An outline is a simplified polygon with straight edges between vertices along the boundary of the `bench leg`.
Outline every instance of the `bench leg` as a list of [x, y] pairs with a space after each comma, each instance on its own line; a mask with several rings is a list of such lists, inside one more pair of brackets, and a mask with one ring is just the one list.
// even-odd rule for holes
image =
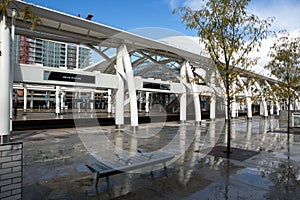
[[[95, 185], [97, 192], [98, 190], [98, 185], [100, 178], [100, 174], [98, 171], [96, 175]], [[110, 185], [109, 176], [106, 176], [106, 181], [109, 195], [111, 195], [111, 189]]]
[[107, 187], [108, 189], [109, 196], [111, 196], [111, 189], [110, 185], [109, 176], [106, 176]]
[[97, 188], [98, 187], [98, 183], [100, 178], [100, 174], [101, 173], [97, 172], [95, 182], [95, 187]]
[[163, 164], [165, 175], [167, 178], [168, 176], [167, 167], [165, 161]]
[[151, 178], [154, 179], [154, 174], [152, 169], [150, 173], [151, 174]]

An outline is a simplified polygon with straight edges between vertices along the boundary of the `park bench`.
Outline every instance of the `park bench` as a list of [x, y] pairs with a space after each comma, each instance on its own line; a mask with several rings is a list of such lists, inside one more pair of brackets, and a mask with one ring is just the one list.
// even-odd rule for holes
[[167, 176], [167, 170], [166, 163], [175, 157], [172, 155], [162, 152], [144, 153], [140, 152], [133, 156], [127, 156], [129, 157], [121, 156], [115, 153], [115, 158], [111, 160], [99, 161], [85, 165], [92, 173], [96, 173], [95, 184], [96, 189], [98, 186], [99, 179], [105, 177], [108, 189], [110, 194], [110, 186], [109, 177], [117, 174], [124, 173], [143, 168], [151, 167], [151, 175], [153, 175], [152, 171], [153, 167], [162, 164]]

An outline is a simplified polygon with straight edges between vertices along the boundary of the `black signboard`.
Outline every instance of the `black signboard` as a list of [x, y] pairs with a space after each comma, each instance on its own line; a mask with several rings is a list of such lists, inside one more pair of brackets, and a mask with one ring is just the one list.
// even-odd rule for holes
[[143, 88], [153, 89], [166, 90], [170, 90], [170, 85], [166, 84], [155, 83], [147, 82], [143, 82]]
[[71, 82], [84, 83], [95, 84], [95, 76], [86, 75], [78, 74], [69, 73], [63, 72], [45, 71], [44, 72], [44, 80], [59, 81]]

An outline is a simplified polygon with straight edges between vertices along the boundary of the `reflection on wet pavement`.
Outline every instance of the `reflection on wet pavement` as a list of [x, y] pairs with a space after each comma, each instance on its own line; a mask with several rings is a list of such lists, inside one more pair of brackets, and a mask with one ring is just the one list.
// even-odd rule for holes
[[[119, 131], [110, 126], [73, 129], [66, 129], [29, 132], [18, 132], [14, 134], [14, 141], [24, 141], [24, 160], [23, 199], [108, 199], [112, 198], [119, 199], [300, 199], [300, 134], [287, 134], [283, 132], [278, 120], [273, 118], [255, 118], [251, 121], [240, 119], [234, 120], [232, 124], [232, 146], [236, 150], [231, 154], [238, 158], [247, 155], [246, 159], [227, 159], [216, 155], [213, 151], [215, 146], [221, 147], [226, 145], [225, 122], [221, 120], [203, 122], [201, 127], [195, 127], [192, 121], [184, 125], [173, 122], [145, 124], [141, 125], [137, 131], [133, 131], [129, 128]], [[148, 170], [135, 171], [135, 173], [123, 173], [111, 177], [111, 183], [112, 195], [108, 195], [105, 180], [100, 180], [99, 188], [95, 189], [93, 185], [94, 174], [92, 176], [84, 165], [90, 162], [94, 162], [98, 159], [110, 159], [116, 153], [123, 155], [135, 155], [138, 148], [149, 152], [162, 151], [176, 155], [174, 159], [168, 163], [168, 177], [163, 176], [163, 170], [155, 170], [153, 178]], [[255, 154], [247, 154], [247, 152], [255, 152]]]

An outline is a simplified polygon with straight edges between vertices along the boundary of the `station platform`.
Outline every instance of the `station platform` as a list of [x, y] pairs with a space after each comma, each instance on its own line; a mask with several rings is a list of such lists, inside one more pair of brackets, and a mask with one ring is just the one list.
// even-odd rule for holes
[[[109, 114], [105, 112], [89, 112], [91, 111], [83, 112], [79, 112], [76, 110], [71, 110], [65, 111], [58, 115], [52, 110], [28, 110], [27, 112], [23, 112], [23, 110], [18, 110], [17, 115], [13, 120], [13, 131], [46, 129], [63, 128], [83, 127], [115, 125], [114, 114]], [[179, 121], [180, 119], [179, 113], [172, 114], [168, 114], [160, 112], [152, 112], [148, 113], [140, 112], [139, 115], [139, 123], [164, 122], [175, 121]], [[125, 124], [130, 124], [130, 114], [125, 112], [125, 116], [124, 120]], [[209, 113], [203, 111], [202, 115], [202, 119], [209, 119]], [[193, 116], [189, 115], [188, 114], [187, 118], [192, 120]]]
[[[214, 200], [241, 199], [300, 199], [300, 133], [286, 134], [278, 118], [265, 118], [255, 117], [248, 121], [240, 118], [233, 121], [232, 126], [231, 154], [229, 159], [224, 156], [224, 149], [226, 145], [226, 131], [224, 127], [224, 120], [204, 121], [199, 128], [193, 125], [193, 121], [189, 121], [184, 125], [174, 122], [141, 124], [138, 131], [133, 135], [131, 129], [117, 130], [113, 126], [91, 127], [26, 131], [21, 131], [13, 133], [13, 142], [23, 142], [24, 148], [23, 200], [56, 199], [92, 200], [105, 199], [118, 199], [143, 200], [164, 199], [185, 200], [208, 199]], [[146, 171], [118, 174], [110, 178], [111, 187], [107, 188], [105, 180], [101, 179], [98, 188], [94, 186], [94, 174], [90, 173], [85, 164], [96, 161], [95, 152], [104, 158], [108, 158], [121, 151], [130, 155], [137, 150], [141, 148], [150, 152], [158, 150], [173, 152], [176, 156], [174, 160], [167, 165], [168, 177], [164, 176], [163, 170], [157, 169], [151, 177], [150, 171]], [[107, 192], [111, 189], [111, 195]]]

